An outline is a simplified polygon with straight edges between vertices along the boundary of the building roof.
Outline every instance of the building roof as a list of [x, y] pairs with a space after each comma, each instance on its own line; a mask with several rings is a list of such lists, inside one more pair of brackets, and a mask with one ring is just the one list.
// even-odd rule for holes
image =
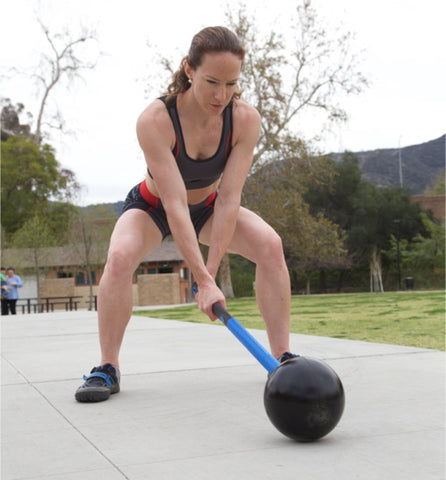
[[143, 262], [164, 262], [168, 261], [175, 262], [180, 262], [185, 261], [177, 246], [175, 242], [171, 240], [166, 240], [160, 244], [160, 245], [156, 250], [149, 254], [144, 257]]
[[[36, 253], [39, 266], [45, 268], [50, 268], [80, 266], [85, 265], [85, 247], [80, 244], [61, 247], [51, 247], [39, 248]], [[0, 251], [1, 257], [1, 265], [6, 267], [11, 266], [24, 269], [33, 268], [35, 265], [35, 255], [33, 249], [3, 249]], [[181, 262], [184, 260], [174, 241], [166, 240], [153, 252], [144, 257], [143, 262]], [[105, 265], [108, 245], [107, 244], [93, 244], [89, 256], [91, 265]]]

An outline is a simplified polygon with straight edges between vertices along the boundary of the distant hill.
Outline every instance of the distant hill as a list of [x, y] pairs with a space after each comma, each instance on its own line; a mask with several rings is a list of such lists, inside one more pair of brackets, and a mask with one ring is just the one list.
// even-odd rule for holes
[[122, 211], [122, 206], [123, 208], [124, 201], [120, 201], [109, 204], [112, 205], [115, 211], [118, 216], [121, 215]]
[[[434, 182], [440, 170], [445, 169], [445, 146], [446, 136], [444, 135], [439, 138], [422, 144], [409, 146], [399, 149], [380, 149], [372, 151], [354, 152], [357, 156], [359, 160], [359, 165], [363, 173], [363, 179], [380, 187], [395, 187], [400, 185], [399, 164], [399, 156], [401, 156], [403, 187], [408, 189], [412, 195], [422, 194], [426, 188]], [[335, 161], [339, 161], [343, 154], [339, 153], [333, 153], [328, 156], [334, 157]]]
[[[116, 214], [116, 216], [120, 216], [122, 212], [122, 208], [124, 203], [123, 201], [118, 201], [116, 202], [108, 203], [96, 204], [92, 204], [81, 208], [87, 209], [102, 208], [100, 207], [105, 208], [107, 212], [111, 215]], [[101, 215], [103, 215], [103, 212], [101, 212]]]
[[[412, 195], [422, 194], [428, 186], [432, 185], [440, 171], [445, 168], [445, 150], [446, 134], [439, 138], [422, 144], [401, 148], [401, 155], [403, 187], [408, 189]], [[396, 187], [400, 185], [399, 168], [400, 149], [379, 149], [371, 151], [353, 152], [359, 158], [359, 165], [363, 174], [363, 179], [380, 187]], [[123, 200], [105, 205], [112, 208], [118, 216], [122, 213]], [[338, 161], [343, 157], [344, 153], [332, 153], [327, 155]]]

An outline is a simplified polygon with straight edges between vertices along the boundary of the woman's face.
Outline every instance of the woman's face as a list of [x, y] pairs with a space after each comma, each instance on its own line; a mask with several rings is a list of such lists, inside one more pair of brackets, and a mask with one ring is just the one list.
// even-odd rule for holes
[[242, 61], [238, 56], [228, 52], [219, 52], [204, 54], [202, 64], [196, 70], [192, 70], [186, 61], [185, 68], [185, 72], [192, 81], [191, 88], [200, 106], [209, 114], [221, 114], [226, 106], [230, 103], [234, 94], [237, 90], [237, 83], [239, 78], [242, 65]]

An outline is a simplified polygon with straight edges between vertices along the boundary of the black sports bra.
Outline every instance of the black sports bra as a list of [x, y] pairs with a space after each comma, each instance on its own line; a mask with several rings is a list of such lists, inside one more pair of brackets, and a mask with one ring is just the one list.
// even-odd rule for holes
[[[176, 142], [172, 152], [177, 162], [178, 167], [185, 183], [187, 190], [199, 189], [210, 185], [217, 181], [223, 172], [232, 148], [231, 142], [232, 134], [232, 102], [227, 106], [223, 112], [223, 127], [220, 142], [217, 151], [212, 157], [202, 160], [196, 160], [189, 157], [186, 152], [185, 144], [177, 110], [176, 103], [177, 97], [175, 96], [166, 102], [166, 97], [159, 97], [165, 104], [172, 121], [176, 137]], [[147, 169], [149, 175], [152, 179], [149, 169]]]

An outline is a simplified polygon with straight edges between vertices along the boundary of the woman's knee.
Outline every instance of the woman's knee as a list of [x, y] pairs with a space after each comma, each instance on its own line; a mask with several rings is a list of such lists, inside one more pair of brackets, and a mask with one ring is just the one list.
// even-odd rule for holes
[[275, 260], [284, 258], [283, 249], [283, 243], [281, 238], [277, 232], [273, 230], [270, 234], [269, 243], [269, 250], [274, 258]]
[[138, 256], [129, 245], [121, 244], [111, 244], [108, 253], [105, 268], [106, 271], [111, 274], [122, 275], [128, 274], [132, 275], [138, 266], [139, 264], [139, 254]]
[[134, 209], [126, 212], [119, 218], [112, 235], [108, 252], [105, 270], [113, 274], [122, 275], [126, 274], [133, 275], [141, 260], [145, 254], [154, 250], [161, 243], [162, 239], [161, 233], [148, 215], [144, 212]]
[[284, 262], [283, 244], [280, 236], [271, 228], [262, 235], [262, 239], [260, 243], [260, 247], [257, 252], [257, 264], [270, 264], [274, 266], [277, 266]]

